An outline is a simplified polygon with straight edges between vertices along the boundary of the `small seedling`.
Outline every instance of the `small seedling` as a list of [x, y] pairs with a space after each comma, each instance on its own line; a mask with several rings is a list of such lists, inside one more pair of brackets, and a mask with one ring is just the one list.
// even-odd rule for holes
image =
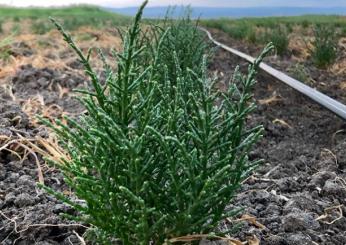
[[39, 20], [33, 20], [33, 22], [31, 28], [33, 33], [37, 34], [42, 35], [48, 32], [52, 29], [51, 25], [50, 25], [47, 23], [43, 21]]
[[12, 27], [11, 31], [13, 34], [14, 35], [19, 35], [21, 32], [21, 27], [20, 23], [14, 23], [14, 25]]
[[301, 22], [301, 26], [305, 29], [307, 29], [310, 25], [309, 21], [308, 20], [304, 20]]
[[295, 65], [289, 70], [293, 77], [299, 81], [306, 83], [308, 83], [312, 81], [311, 77], [308, 71], [304, 66], [303, 64], [299, 64], [299, 63]]
[[276, 53], [281, 56], [287, 53], [289, 43], [289, 39], [287, 31], [282, 27], [276, 27], [276, 29], [267, 31], [267, 33], [265, 37], [265, 42], [272, 42], [275, 47]]
[[312, 59], [315, 65], [319, 68], [326, 68], [334, 62], [336, 58], [337, 54], [337, 37], [334, 28], [330, 28], [329, 26], [325, 25], [317, 25], [314, 30], [314, 35], [313, 48], [311, 52]]
[[11, 44], [13, 41], [13, 35], [12, 35], [0, 41], [0, 58], [3, 62], [8, 63], [11, 57]]

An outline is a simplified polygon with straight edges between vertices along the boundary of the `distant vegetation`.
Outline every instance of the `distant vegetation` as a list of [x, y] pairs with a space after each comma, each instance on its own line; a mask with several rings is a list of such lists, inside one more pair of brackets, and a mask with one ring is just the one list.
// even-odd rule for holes
[[319, 25], [314, 28], [314, 35], [315, 37], [313, 43], [313, 49], [311, 50], [312, 58], [314, 62], [315, 65], [320, 68], [325, 68], [327, 67], [334, 62], [337, 56], [337, 36], [336, 36], [334, 28], [331, 27], [327, 25], [323, 26]]
[[289, 26], [294, 25], [301, 25], [307, 27], [310, 25], [323, 24], [328, 24], [333, 25], [337, 27], [346, 26], [346, 19], [344, 16], [330, 15], [304, 15], [302, 16], [278, 17], [247, 18], [235, 19], [225, 18], [215, 19], [203, 20], [203, 22], [206, 26], [215, 27], [221, 27], [227, 25], [237, 25], [242, 24], [242, 25], [262, 27], [271, 28], [276, 27], [281, 24]]
[[[290, 16], [313, 15], [318, 15], [322, 14], [331, 15], [346, 15], [346, 7], [326, 7], [321, 8], [317, 7], [272, 7], [241, 7], [202, 7], [194, 6], [193, 11], [191, 17], [194, 19], [200, 18], [204, 19], [221, 18], [233, 18], [256, 17]], [[150, 7], [145, 10], [143, 17], [146, 18], [153, 18], [164, 17], [167, 11], [167, 5], [162, 7]], [[110, 8], [111, 11], [125, 15], [134, 16], [137, 10], [137, 7], [129, 7], [127, 8]], [[175, 18], [179, 18], [181, 12], [184, 12], [185, 8], [184, 6], [175, 7], [176, 11], [172, 17]]]
[[53, 25], [48, 20], [49, 15], [62, 22], [63, 22], [65, 29], [69, 30], [73, 30], [81, 26], [105, 27], [112, 26], [117, 26], [127, 24], [131, 18], [125, 16], [110, 12], [96, 6], [81, 5], [77, 5], [63, 8], [26, 8], [4, 7], [0, 7], [0, 24], [6, 21], [12, 21], [16, 23], [24, 19], [27, 20], [29, 19], [32, 27], [32, 31], [37, 34], [43, 34], [52, 29]]
[[312, 15], [310, 16], [280, 17], [252, 18], [234, 19], [223, 18], [216, 20], [202, 20], [202, 24], [207, 27], [220, 29], [235, 39], [241, 40], [260, 45], [264, 45], [269, 42], [273, 42], [276, 48], [277, 54], [282, 56], [289, 53], [288, 47], [289, 47], [290, 36], [289, 34], [293, 32], [299, 35], [307, 42], [306, 38], [309, 37], [314, 40], [309, 42], [313, 47], [310, 51], [312, 60], [317, 67], [321, 68], [325, 68], [334, 62], [336, 55], [337, 40], [341, 36], [346, 36], [346, 18], [342, 16], [334, 16]]
[[278, 17], [252, 18], [233, 19], [225, 18], [218, 19], [202, 20], [202, 24], [207, 27], [219, 29], [227, 33], [234, 38], [239, 39], [246, 39], [252, 41], [256, 41], [256, 43], [264, 43], [268, 41], [267, 36], [271, 34], [271, 32], [279, 30], [286, 32], [292, 32], [292, 28], [295, 26], [299, 26], [303, 29], [306, 29], [312, 26], [321, 25], [327, 25], [327, 24], [335, 29], [340, 29], [340, 33], [345, 32], [346, 18], [341, 16], [312, 15], [310, 16]]

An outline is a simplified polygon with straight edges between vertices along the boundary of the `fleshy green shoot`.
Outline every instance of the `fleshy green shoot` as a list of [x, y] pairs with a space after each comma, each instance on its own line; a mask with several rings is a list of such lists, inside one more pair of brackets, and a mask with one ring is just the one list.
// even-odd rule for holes
[[224, 92], [217, 90], [216, 81], [208, 76], [207, 63], [209, 48], [197, 27], [191, 20], [187, 19], [152, 27], [152, 35], [145, 35], [149, 27], [141, 28], [141, 17], [146, 1], [138, 11], [132, 26], [124, 35], [122, 52], [114, 54], [118, 67], [114, 71], [105, 63], [106, 80], [102, 82], [89, 63], [90, 53], [85, 56], [72, 39], [57, 22], [53, 21], [69, 45], [75, 50], [84, 66], [86, 72], [90, 77], [92, 89], [80, 92], [84, 95], [81, 100], [88, 113], [77, 120], [68, 118], [68, 127], [59, 121], [56, 126], [46, 122], [58, 135], [61, 143], [72, 159], [56, 166], [63, 171], [66, 182], [77, 197], [77, 202], [47, 187], [43, 187], [49, 192], [73, 207], [78, 211], [78, 216], [73, 218], [91, 225], [95, 232], [94, 239], [103, 244], [113, 244], [117, 238], [125, 245], [134, 245], [162, 244], [172, 238], [192, 234], [208, 234], [214, 231], [221, 220], [236, 214], [238, 210], [226, 210], [241, 183], [260, 162], [250, 161], [248, 155], [251, 148], [262, 135], [262, 127], [248, 128], [245, 123], [248, 115], [255, 109], [251, 91], [255, 83], [256, 71], [264, 55], [273, 48], [269, 45], [249, 69], [247, 75], [242, 75], [237, 69], [229, 89]]

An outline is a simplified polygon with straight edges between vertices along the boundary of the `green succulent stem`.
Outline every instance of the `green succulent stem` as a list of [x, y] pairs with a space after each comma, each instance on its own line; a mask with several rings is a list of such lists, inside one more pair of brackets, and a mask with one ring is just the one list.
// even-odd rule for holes
[[118, 238], [124, 245], [143, 244], [163, 244], [167, 239], [190, 234], [208, 234], [214, 231], [220, 221], [228, 215], [236, 215], [238, 210], [226, 210], [241, 183], [259, 163], [257, 159], [249, 160], [248, 153], [262, 135], [262, 126], [249, 128], [246, 122], [247, 117], [254, 109], [251, 91], [255, 83], [256, 70], [263, 58], [273, 47], [269, 45], [249, 69], [248, 75], [241, 75], [237, 69], [228, 90], [223, 92], [218, 90], [217, 81], [209, 76], [208, 61], [211, 57], [210, 47], [196, 25], [188, 16], [178, 20], [171, 20], [167, 18], [164, 22], [142, 28], [141, 21], [142, 14], [147, 1], [145, 1], [138, 12], [131, 27], [123, 36], [123, 50], [119, 53], [113, 53], [117, 63], [117, 69], [113, 71], [106, 63], [106, 57], [100, 52], [101, 59], [104, 63], [105, 81], [97, 75], [90, 65], [90, 52], [85, 56], [70, 36], [56, 21], [52, 20], [67, 42], [79, 57], [91, 81], [89, 90], [81, 91], [81, 102], [88, 112], [76, 120], [67, 117], [68, 126], [58, 122], [54, 125], [46, 121], [47, 125], [55, 131], [72, 160], [61, 164], [56, 164], [64, 174], [66, 182], [72, 189], [77, 199], [73, 200], [47, 187], [42, 187], [78, 211], [78, 219], [90, 224], [96, 233], [91, 239], [102, 244], [110, 244]]

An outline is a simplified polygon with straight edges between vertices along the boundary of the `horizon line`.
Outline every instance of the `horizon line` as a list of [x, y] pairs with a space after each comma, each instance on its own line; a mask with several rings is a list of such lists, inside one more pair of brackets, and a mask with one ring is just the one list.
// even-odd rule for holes
[[[346, 6], [329, 6], [325, 7], [319, 6], [313, 7], [315, 6], [269, 6], [271, 5], [263, 6], [241, 6], [237, 7], [225, 6], [224, 7], [220, 6], [209, 6], [199, 5], [195, 6], [189, 5], [158, 5], [156, 6], [150, 6], [146, 7], [146, 9], [151, 8], [156, 8], [175, 7], [182, 7], [201, 8], [219, 8], [226, 9], [224, 8], [233, 9], [239, 9], [258, 8], [319, 8], [323, 9], [334, 8], [346, 8]], [[139, 6], [116, 7], [113, 7], [109, 6], [110, 7], [116, 9], [134, 8], [138, 8]], [[90, 6], [109, 7], [107, 6], [98, 5], [94, 5], [90, 4]]]
[[[147, 6], [146, 9], [155, 8], [179, 7], [184, 7], [199, 8], [220, 9], [220, 8], [225, 9], [243, 9], [258, 8], [256, 9], [265, 8], [302, 8], [300, 9], [307, 8], [321, 9], [342, 8], [346, 8], [346, 6], [325, 6], [327, 7], [321, 6], [275, 6], [269, 5], [263, 6], [241, 6], [237, 7], [227, 6], [214, 6], [196, 5], [196, 6], [189, 4], [185, 5], [183, 4], [178, 4], [176, 5], [161, 5]], [[44, 6], [37, 5], [25, 6], [18, 6], [7, 4], [0, 4], [0, 9], [1, 7], [22, 8], [58, 8], [82, 6], [90, 6], [102, 8], [122, 9], [131, 8], [139, 8], [139, 5], [128, 6], [124, 7], [119, 7], [107, 5], [101, 5], [85, 3], [80, 3], [78, 4], [72, 4]]]

